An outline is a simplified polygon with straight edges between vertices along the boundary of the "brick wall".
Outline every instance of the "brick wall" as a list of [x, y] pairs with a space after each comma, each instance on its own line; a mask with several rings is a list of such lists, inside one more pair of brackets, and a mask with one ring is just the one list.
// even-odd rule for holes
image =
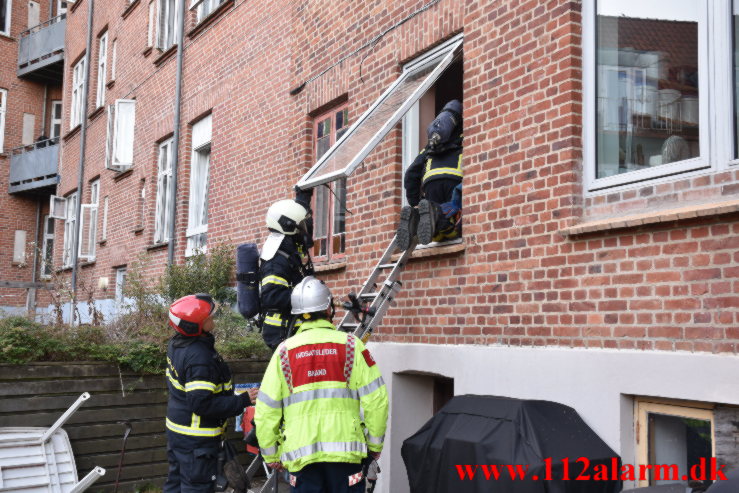
[[[475, 4], [443, 0], [412, 16], [428, 1], [363, 1], [344, 6], [315, 1], [259, 3], [233, 0], [197, 30], [188, 19], [184, 70], [176, 254], [179, 263], [184, 257], [190, 165], [190, 124], [210, 111], [213, 116], [208, 242], [263, 241], [263, 218], [269, 203], [292, 195], [292, 187], [312, 163], [311, 116], [337, 100], [348, 100], [350, 122], [356, 120], [400, 73], [401, 65], [459, 32], [464, 32], [465, 217], [463, 250], [413, 260], [402, 277], [404, 287], [376, 337], [381, 341], [583, 347], [737, 353], [738, 296], [737, 214], [727, 214], [577, 235], [562, 234], [563, 229], [582, 221], [715, 199], [737, 198], [736, 172], [686, 178], [583, 198], [581, 2], [507, 1]], [[95, 115], [89, 122], [83, 197], [89, 196], [89, 180], [101, 177], [101, 200], [109, 195], [108, 240], [98, 247], [97, 262], [81, 269], [82, 278], [114, 277], [114, 267], [131, 263], [143, 252], [153, 277], [166, 265], [166, 248], [153, 248], [157, 143], [172, 134], [175, 60], [146, 49], [148, 2], [138, 1], [122, 16], [125, 5], [97, 6], [93, 32], [97, 36], [105, 26], [118, 43], [117, 81], [107, 90], [107, 103], [121, 97], [137, 99], [134, 171], [121, 176], [104, 169], [105, 115]], [[395, 128], [348, 181], [346, 265], [321, 275], [339, 295], [358, 288], [393, 234], [401, 202], [401, 131]], [[84, 51], [87, 6], [83, 0], [69, 17], [65, 74]], [[64, 139], [60, 196], [77, 188], [79, 132]], [[143, 231], [136, 231], [136, 195], [143, 179], [146, 189]], [[288, 92], [358, 49], [356, 53], [309, 83], [294, 97]], [[361, 47], [408, 16], [408, 20], [365, 49]], [[70, 87], [65, 85], [65, 133], [68, 129]], [[95, 44], [91, 74], [91, 112], [96, 78]], [[62, 239], [58, 236], [56, 258], [60, 259]]]

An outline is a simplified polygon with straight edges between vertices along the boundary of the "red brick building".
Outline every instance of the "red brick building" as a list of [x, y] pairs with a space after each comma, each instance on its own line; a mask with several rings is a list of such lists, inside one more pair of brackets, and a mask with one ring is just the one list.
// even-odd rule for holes
[[[628, 463], [675, 463], [684, 471], [694, 456], [713, 454], [723, 463], [739, 465], [736, 445], [739, 359], [739, 169], [733, 29], [738, 5], [729, 0], [651, 2], [647, 6], [615, 0], [462, 2], [458, 0], [323, 2], [207, 1], [185, 15], [181, 95], [178, 99], [175, 0], [95, 2], [89, 56], [86, 52], [89, 0], [78, 0], [68, 14], [66, 38], [59, 196], [63, 219], [56, 222], [54, 263], [65, 276], [75, 258], [70, 233], [79, 219], [82, 236], [76, 273], [91, 287], [106, 278], [109, 288], [96, 294], [111, 311], [126, 268], [143, 252], [155, 277], [166, 265], [173, 236], [174, 262], [184, 262], [190, 250], [223, 241], [234, 244], [265, 239], [264, 215], [271, 202], [292, 196], [292, 188], [321, 157], [332, 193], [321, 185], [315, 201], [318, 271], [338, 296], [359, 288], [393, 237], [402, 201], [403, 169], [425, 143], [425, 127], [448, 99], [460, 98], [464, 106], [464, 239], [417, 250], [402, 276], [403, 286], [371, 345], [391, 391], [392, 409], [380, 491], [408, 491], [399, 446], [452, 395], [469, 393], [552, 400], [569, 405]], [[84, 91], [81, 62], [91, 66], [87, 114], [80, 113]], [[87, 124], [83, 174], [79, 188], [81, 123]], [[178, 136], [174, 129], [176, 108], [181, 112]]]
[[61, 114], [61, 94], [66, 2], [48, 2], [3, 0], [0, 4], [0, 169], [0, 185], [4, 191], [0, 200], [0, 281], [3, 287], [0, 297], [0, 308], [6, 313], [23, 313], [37, 303], [45, 303], [48, 297], [40, 292], [37, 299], [36, 289], [51, 273], [51, 254], [54, 222], [47, 219], [49, 198], [56, 188]]

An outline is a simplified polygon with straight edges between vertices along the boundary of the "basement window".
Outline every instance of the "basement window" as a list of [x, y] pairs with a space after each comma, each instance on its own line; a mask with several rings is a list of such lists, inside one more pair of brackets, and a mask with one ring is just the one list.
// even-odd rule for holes
[[462, 48], [462, 35], [458, 35], [405, 66], [400, 76], [321, 158], [298, 183], [299, 188], [306, 189], [348, 177], [362, 162], [367, 156], [400, 121], [403, 117], [430, 89], [461, 54]]

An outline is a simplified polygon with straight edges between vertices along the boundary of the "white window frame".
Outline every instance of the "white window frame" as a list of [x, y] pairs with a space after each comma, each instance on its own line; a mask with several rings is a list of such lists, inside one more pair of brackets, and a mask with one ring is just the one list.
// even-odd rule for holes
[[[51, 215], [45, 215], [43, 219], [43, 232], [41, 256], [40, 274], [39, 274], [42, 279], [50, 279], [53, 272], [53, 256], [55, 220]], [[50, 250], [50, 254], [47, 258], [47, 250]], [[49, 247], [49, 243], [51, 243], [51, 247]]]
[[7, 101], [7, 97], [8, 91], [5, 89], [0, 89], [0, 153], [4, 152], [4, 142], [5, 128]]
[[[637, 441], [636, 450], [636, 464], [650, 464], [649, 457], [649, 449], [650, 435], [648, 415], [651, 413], [706, 421], [710, 421], [711, 427], [711, 434], [712, 456], [715, 456], [715, 422], [713, 412], [710, 407], [696, 403], [694, 407], [688, 403], [682, 404], [675, 404], [663, 402], [654, 402], [645, 398], [638, 398], [635, 403], [636, 424], [635, 437]], [[637, 481], [637, 486], [642, 487], [649, 486], [649, 479]]]
[[177, 40], [175, 39], [176, 33], [176, 28], [177, 10], [182, 2], [182, 0], [158, 0], [157, 17], [157, 47], [164, 52], [176, 44]]
[[171, 195], [172, 163], [174, 148], [174, 140], [170, 138], [160, 144], [157, 163], [157, 187], [155, 217], [154, 244], [159, 244], [169, 242], [170, 214], [173, 203]]
[[125, 306], [125, 285], [127, 274], [127, 268], [125, 267], [116, 268], [115, 302], [116, 314], [121, 314]]
[[84, 90], [84, 74], [87, 55], [86, 54], [73, 66], [72, 83], [72, 89], [70, 111], [70, 131], [82, 123], [83, 117], [82, 113]]
[[73, 259], [72, 250], [74, 243], [74, 233], [76, 218], [76, 203], [78, 195], [78, 192], [74, 192], [65, 198], [65, 216], [62, 258], [62, 265], [64, 268], [71, 267]]
[[[311, 188], [344, 177], [349, 177], [367, 156], [436, 81], [461, 51], [463, 39], [461, 34], [451, 39], [404, 67], [403, 71], [396, 81], [380, 96], [360, 118], [356, 120], [344, 134], [316, 163], [301, 179], [297, 185], [302, 189]], [[429, 67], [434, 67], [430, 73], [425, 76], [423, 80], [395, 110], [389, 119], [372, 121], [375, 116], [375, 110], [392, 97], [398, 88], [410, 77]], [[370, 130], [377, 129], [366, 142], [360, 140], [361, 148], [357, 153], [347, 154], [343, 148], [345, 143], [357, 138], [359, 128], [366, 124], [371, 125]], [[331, 166], [332, 160], [339, 164]], [[333, 170], [325, 171], [330, 166]]]
[[96, 100], [96, 108], [103, 106], [105, 102], [105, 97], [107, 78], [107, 58], [108, 34], [107, 31], [99, 37], [98, 61], [98, 66]]
[[196, 22], [199, 23], [206, 18], [213, 12], [221, 5], [227, 0], [203, 0], [199, 2], [196, 8]]
[[[50, 132], [49, 136], [52, 140], [61, 137], [62, 121], [62, 100], [53, 100], [51, 104], [49, 131]], [[59, 115], [58, 119], [55, 115], [56, 113], [56, 108], [59, 108]], [[58, 131], [55, 135], [54, 128], [58, 125]]]
[[105, 196], [103, 203], [103, 217], [102, 222], [101, 237], [100, 241], [104, 243], [107, 239], [108, 214], [109, 200], [109, 196]]
[[111, 64], [110, 77], [110, 81], [114, 81], [116, 78], [117, 53], [117, 43], [118, 41], [117, 38], [112, 40], [111, 47]]
[[12, 0], [7, 0], [6, 9], [6, 21], [5, 26], [0, 26], [0, 33], [6, 36], [10, 36], [10, 32], [12, 24], [11, 22], [12, 6]]
[[147, 39], [147, 47], [153, 47], [155, 43], [155, 38], [157, 22], [157, 7], [156, 9], [157, 2], [156, 0], [152, 0], [149, 4], [148, 16]]
[[90, 183], [90, 203], [81, 205], [80, 230], [80, 238], [78, 252], [78, 257], [89, 262], [95, 261], [96, 256], [96, 252], [98, 208], [100, 187], [100, 180], [98, 179]]
[[700, 99], [699, 114], [700, 157], [596, 179], [596, 119], [597, 115], [596, 90], [596, 27], [597, 17], [596, 0], [583, 0], [583, 172], [585, 197], [642, 187], [645, 183], [656, 184], [674, 180], [677, 174], [681, 178], [721, 171], [738, 162], [733, 155], [733, 69], [731, 49], [731, 0], [700, 1], [701, 15], [698, 28], [699, 88]]
[[14, 236], [13, 253], [13, 264], [20, 265], [25, 265], [27, 259], [26, 252], [26, 247], [27, 231], [23, 230], [15, 230]]
[[185, 256], [191, 256], [199, 252], [205, 253], [207, 249], [209, 172], [211, 155], [212, 123], [212, 115], [208, 115], [193, 125], [192, 132], [192, 145], [188, 218], [188, 224], [186, 232], [187, 242]]
[[113, 104], [108, 106], [108, 124], [106, 148], [106, 168], [119, 172], [123, 172], [129, 170], [133, 165], [135, 128], [136, 100], [119, 99]]
[[67, 12], [67, 6], [70, 2], [63, 0], [58, 0], [57, 7], [57, 16], [61, 15]]

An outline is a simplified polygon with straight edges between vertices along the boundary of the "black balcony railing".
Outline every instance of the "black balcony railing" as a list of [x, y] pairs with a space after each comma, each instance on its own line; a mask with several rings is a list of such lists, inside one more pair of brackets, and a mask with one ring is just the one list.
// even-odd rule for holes
[[22, 32], [19, 37], [18, 70], [17, 76], [54, 82], [60, 82], [62, 77], [66, 20], [65, 13]]
[[30, 193], [52, 193], [58, 181], [59, 137], [40, 141], [33, 144], [19, 147], [10, 151], [9, 193], [25, 192]]

